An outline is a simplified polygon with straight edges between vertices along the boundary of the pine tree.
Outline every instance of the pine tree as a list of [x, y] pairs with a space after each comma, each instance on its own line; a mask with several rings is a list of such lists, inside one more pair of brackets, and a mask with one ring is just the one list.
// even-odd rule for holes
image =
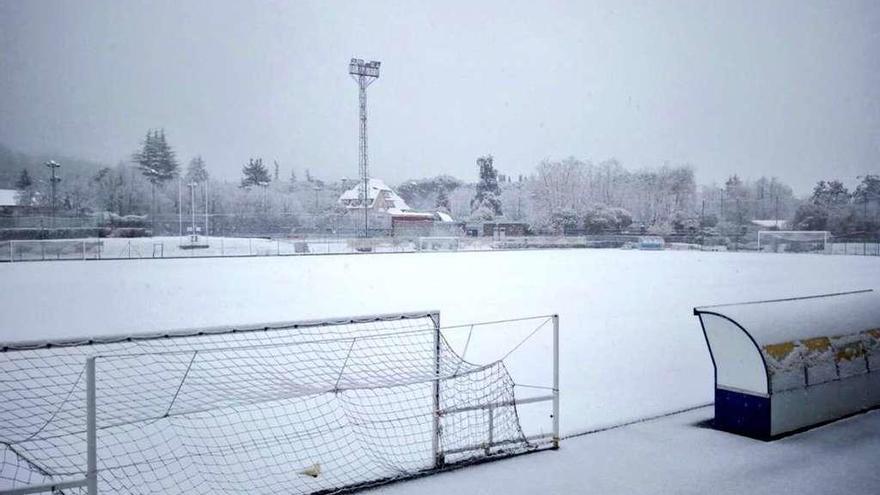
[[23, 168], [15, 185], [17, 190], [22, 191], [28, 190], [33, 184], [33, 182], [27, 170]]
[[251, 158], [248, 163], [242, 168], [243, 177], [240, 187], [244, 188], [256, 185], [267, 186], [271, 181], [268, 169], [263, 165], [261, 157], [255, 160]]
[[435, 208], [439, 210], [447, 213], [451, 210], [449, 198], [445, 188], [440, 188], [438, 192], [435, 204]]
[[15, 186], [18, 192], [16, 201], [20, 205], [32, 205], [34, 196], [33, 185], [33, 181], [26, 169], [23, 169], [18, 179], [15, 184]]
[[485, 219], [488, 212], [496, 216], [502, 214], [497, 170], [494, 167], [494, 159], [490, 154], [477, 159], [480, 179], [476, 186], [476, 192], [475, 196], [471, 202], [471, 209], [473, 213], [479, 210], [481, 218]]
[[142, 173], [154, 186], [161, 185], [175, 177], [177, 173], [178, 165], [174, 151], [168, 144], [163, 130], [148, 131], [145, 139], [140, 150], [133, 155], [134, 161], [138, 166]]
[[199, 183], [207, 181], [209, 177], [204, 161], [201, 156], [197, 156], [190, 161], [187, 169], [186, 178], [186, 182], [197, 182]]
[[178, 165], [174, 152], [168, 144], [163, 130], [148, 131], [140, 150], [133, 154], [133, 159], [143, 175], [147, 178], [151, 185], [151, 210], [154, 214], [152, 215], [152, 229], [155, 233], [155, 213], [158, 213], [156, 206], [156, 186], [160, 187], [177, 175]]

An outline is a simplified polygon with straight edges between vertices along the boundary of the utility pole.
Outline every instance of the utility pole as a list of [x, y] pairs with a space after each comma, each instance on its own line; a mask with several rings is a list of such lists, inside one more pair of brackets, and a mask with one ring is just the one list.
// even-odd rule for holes
[[48, 161], [44, 164], [51, 169], [51, 175], [50, 179], [51, 189], [51, 203], [52, 221], [52, 225], [54, 228], [56, 213], [56, 189], [57, 183], [61, 181], [61, 178], [56, 175], [56, 169], [60, 168], [61, 165], [53, 160]]
[[349, 66], [349, 73], [358, 84], [359, 90], [359, 173], [363, 188], [361, 195], [361, 203], [364, 209], [364, 238], [369, 237], [368, 228], [368, 210], [369, 194], [367, 128], [367, 107], [366, 88], [379, 77], [380, 61], [374, 61], [366, 62], [362, 59], [351, 58]]

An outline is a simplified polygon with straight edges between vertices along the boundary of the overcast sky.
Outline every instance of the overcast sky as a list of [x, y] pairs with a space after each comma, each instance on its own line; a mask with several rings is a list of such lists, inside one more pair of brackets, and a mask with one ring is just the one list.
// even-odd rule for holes
[[880, 2], [733, 1], [729, 2], [467, 2], [352, 2], [86, 1], [52, 2], [0, 0], [0, 143], [25, 152], [51, 151], [114, 163], [131, 155], [149, 128], [163, 127], [183, 162], [200, 153], [214, 175], [233, 179], [250, 156], [279, 161], [285, 177], [293, 166], [301, 177], [305, 167], [326, 180], [357, 176], [357, 88], [346, 72], [351, 56], [382, 61], [380, 79], [368, 89], [371, 175], [393, 182], [443, 173], [474, 180], [476, 156], [492, 153], [502, 174], [529, 173], [540, 159], [571, 156], [598, 161], [614, 156], [630, 169], [667, 163], [693, 163], [700, 182], [722, 181], [728, 174], [779, 176], [803, 193], [819, 178], [880, 173]]

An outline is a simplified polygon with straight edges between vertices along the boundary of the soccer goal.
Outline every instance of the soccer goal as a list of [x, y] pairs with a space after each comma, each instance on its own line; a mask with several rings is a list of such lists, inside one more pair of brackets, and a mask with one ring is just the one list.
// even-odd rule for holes
[[[472, 463], [558, 446], [558, 317], [552, 316], [510, 320], [536, 327], [505, 354], [489, 362], [474, 364], [479, 352], [475, 332], [482, 324], [442, 328], [438, 311], [175, 331], [166, 333], [0, 344], [0, 493], [194, 493], [338, 493]], [[539, 394], [523, 397], [508, 366], [537, 334], [550, 330], [553, 356], [526, 356], [526, 360], [548, 362], [553, 372]], [[544, 425], [529, 432], [517, 411], [538, 404], [550, 406]]]
[[758, 251], [781, 252], [794, 252], [823, 253], [827, 252], [830, 233], [827, 231], [758, 231]]
[[458, 237], [447, 236], [447, 237], [434, 236], [430, 237], [418, 237], [417, 250], [420, 251], [455, 251], [459, 250], [460, 241]]

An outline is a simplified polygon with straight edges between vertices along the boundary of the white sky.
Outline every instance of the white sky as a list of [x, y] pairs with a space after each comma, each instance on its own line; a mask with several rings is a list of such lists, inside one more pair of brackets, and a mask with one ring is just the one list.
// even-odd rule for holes
[[213, 174], [233, 179], [250, 156], [280, 161], [285, 178], [292, 166], [326, 179], [357, 176], [357, 89], [346, 70], [350, 57], [382, 60], [381, 78], [369, 88], [371, 173], [389, 182], [444, 173], [474, 180], [476, 156], [491, 152], [501, 173], [529, 173], [540, 159], [570, 156], [600, 160], [614, 156], [629, 168], [684, 162], [694, 164], [701, 182], [720, 181], [735, 172], [743, 176], [777, 175], [805, 193], [817, 179], [835, 176], [854, 181], [855, 175], [880, 172], [880, 2], [731, 1], [599, 2], [329, 2], [91, 1], [61, 2], [0, 0], [0, 142], [26, 152], [51, 151], [114, 163], [131, 155], [148, 128], [163, 127], [184, 162], [201, 153]]

